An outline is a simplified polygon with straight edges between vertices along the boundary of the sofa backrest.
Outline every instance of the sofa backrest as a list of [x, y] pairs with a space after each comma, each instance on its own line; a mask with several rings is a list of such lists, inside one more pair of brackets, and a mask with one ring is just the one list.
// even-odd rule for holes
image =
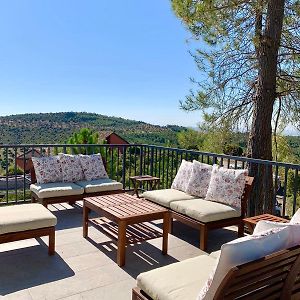
[[239, 299], [267, 299], [278, 299], [282, 300], [291, 299], [300, 299], [300, 247], [299, 245], [289, 249], [280, 251], [251, 262], [232, 268], [227, 274], [219, 286], [215, 294], [214, 300]]
[[[29, 158], [28, 161], [29, 167], [30, 165], [30, 170], [31, 182], [32, 184], [37, 182], [36, 175], [33, 163], [31, 158]], [[107, 164], [106, 160], [102, 157], [103, 164], [105, 168], [106, 172], [107, 170]]]

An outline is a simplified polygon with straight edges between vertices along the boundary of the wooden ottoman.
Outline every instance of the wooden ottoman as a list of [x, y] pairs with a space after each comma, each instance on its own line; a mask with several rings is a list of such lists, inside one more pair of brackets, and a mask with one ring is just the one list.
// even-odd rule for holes
[[55, 252], [55, 225], [57, 224], [57, 220], [55, 216], [47, 209], [43, 205], [34, 203], [35, 204], [27, 204], [7, 206], [0, 207], [0, 244], [20, 240], [34, 238], [45, 236], [49, 236], [49, 246], [48, 251], [49, 255], [53, 255]]

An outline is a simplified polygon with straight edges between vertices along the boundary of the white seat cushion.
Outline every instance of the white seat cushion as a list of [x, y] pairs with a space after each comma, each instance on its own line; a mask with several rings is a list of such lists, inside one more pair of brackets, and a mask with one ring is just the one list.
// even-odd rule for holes
[[112, 180], [108, 178], [105, 178], [101, 179], [97, 179], [89, 181], [79, 181], [75, 183], [80, 186], [84, 189], [86, 193], [91, 193], [109, 191], [121, 190], [124, 188], [123, 187], [122, 183]]
[[10, 233], [36, 229], [40, 228], [56, 226], [57, 220], [55, 216], [47, 209], [43, 205], [34, 203], [36, 204], [27, 204], [8, 206], [4, 207], [0, 207], [0, 234]]
[[196, 298], [200, 290], [216, 266], [217, 260], [207, 255], [203, 255], [189, 259], [140, 274], [137, 278], [137, 286], [153, 299], [166, 300], [174, 299], [179, 300], [197, 299]]
[[161, 205], [169, 208], [170, 207], [170, 203], [174, 201], [179, 201], [192, 199], [196, 198], [183, 192], [175, 189], [163, 189], [161, 190], [156, 190], [144, 192], [141, 196], [148, 200], [149, 200]]
[[171, 202], [170, 208], [175, 211], [188, 216], [194, 219], [204, 223], [209, 222], [241, 216], [241, 213], [239, 209], [223, 204], [198, 198], [196, 199], [188, 200]]
[[64, 182], [54, 182], [56, 183], [35, 184], [31, 184], [30, 186], [30, 190], [36, 194], [39, 198], [48, 198], [64, 196], [79, 195], [84, 193], [84, 188], [80, 186], [73, 183]]

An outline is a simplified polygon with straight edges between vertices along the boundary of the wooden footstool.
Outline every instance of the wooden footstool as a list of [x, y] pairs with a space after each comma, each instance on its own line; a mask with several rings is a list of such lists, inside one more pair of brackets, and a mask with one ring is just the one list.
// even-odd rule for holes
[[49, 255], [53, 255], [55, 252], [55, 225], [57, 224], [57, 220], [55, 216], [47, 209], [43, 205], [34, 203], [36, 204], [27, 204], [7, 206], [0, 207], [0, 244], [20, 240], [40, 237], [45, 236], [49, 236], [49, 246], [48, 251]]
[[263, 215], [258, 215], [256, 216], [243, 219], [244, 224], [248, 229], [251, 234], [252, 234], [257, 223], [262, 220], [276, 222], [288, 223], [289, 221], [286, 219], [276, 216], [269, 214], [261, 214]]

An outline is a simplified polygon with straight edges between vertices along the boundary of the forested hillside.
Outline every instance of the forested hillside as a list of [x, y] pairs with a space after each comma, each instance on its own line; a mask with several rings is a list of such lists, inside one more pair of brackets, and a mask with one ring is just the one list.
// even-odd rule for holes
[[29, 114], [15, 115], [0, 117], [0, 144], [7, 144], [36, 143], [63, 143], [76, 131], [82, 128], [87, 127], [99, 131], [114, 131], [119, 134], [131, 143], [142, 143], [177, 146], [177, 132], [186, 128], [174, 125], [166, 126], [161, 126], [153, 125], [143, 122], [108, 116], [92, 113], [78, 112], [64, 112], [60, 113], [47, 113]]

